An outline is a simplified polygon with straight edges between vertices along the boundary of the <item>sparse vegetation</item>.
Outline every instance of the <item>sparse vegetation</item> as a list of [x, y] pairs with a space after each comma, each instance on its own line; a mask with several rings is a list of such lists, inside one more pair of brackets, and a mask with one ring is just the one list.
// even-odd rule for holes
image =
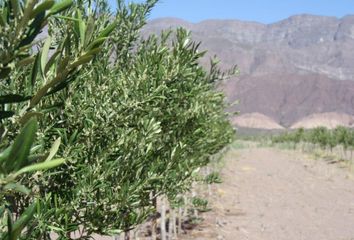
[[332, 130], [330, 130], [324, 127], [320, 127], [309, 130], [299, 129], [295, 131], [287, 133], [272, 137], [272, 142], [276, 144], [290, 143], [294, 149], [300, 146], [302, 150], [314, 150], [319, 148], [329, 154], [335, 154], [334, 151], [336, 148], [339, 152], [339, 159], [344, 160], [353, 161], [354, 139], [354, 130], [340, 126]]

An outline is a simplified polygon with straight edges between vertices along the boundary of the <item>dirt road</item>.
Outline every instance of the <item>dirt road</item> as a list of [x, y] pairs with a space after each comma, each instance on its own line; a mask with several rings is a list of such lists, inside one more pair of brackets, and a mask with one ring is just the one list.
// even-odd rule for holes
[[212, 202], [213, 210], [203, 215], [206, 220], [184, 239], [188, 239], [265, 240], [354, 240], [354, 180], [348, 169], [342, 169], [337, 165], [329, 164], [322, 160], [315, 160], [300, 153], [267, 148], [253, 148], [247, 149], [230, 151], [226, 158], [226, 165], [223, 171], [223, 183], [215, 187], [215, 195]]

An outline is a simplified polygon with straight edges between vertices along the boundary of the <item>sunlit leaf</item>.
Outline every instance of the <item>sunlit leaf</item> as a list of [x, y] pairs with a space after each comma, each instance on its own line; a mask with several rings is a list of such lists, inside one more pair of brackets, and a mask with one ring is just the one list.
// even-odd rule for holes
[[49, 152], [48, 156], [45, 160], [45, 162], [50, 161], [51, 161], [53, 157], [54, 157], [58, 150], [61, 142], [61, 138], [58, 138], [53, 144]]
[[24, 173], [38, 171], [47, 170], [58, 166], [64, 163], [65, 161], [65, 159], [60, 158], [62, 159], [55, 159], [50, 161], [34, 164], [22, 168], [14, 174], [16, 176], [20, 175]]
[[60, 1], [55, 3], [53, 7], [50, 9], [48, 14], [50, 15], [54, 15], [55, 14], [63, 11], [71, 7], [72, 3], [73, 3], [72, 0], [60, 0]]
[[16, 170], [25, 165], [32, 145], [34, 141], [38, 125], [36, 119], [32, 118], [26, 124], [23, 128], [18, 136], [16, 137], [14, 142], [11, 148], [11, 150], [10, 154], [8, 158], [4, 163], [5, 164], [4, 168], [9, 172], [13, 170]]

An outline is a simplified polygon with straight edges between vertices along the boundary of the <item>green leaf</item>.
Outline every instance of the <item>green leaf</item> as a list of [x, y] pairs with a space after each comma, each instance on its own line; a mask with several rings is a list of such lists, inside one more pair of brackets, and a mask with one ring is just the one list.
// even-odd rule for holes
[[26, 46], [27, 45], [31, 43], [37, 36], [40, 32], [41, 30], [44, 26], [43, 24], [45, 20], [45, 16], [44, 12], [36, 15], [35, 19], [33, 20], [25, 34], [26, 37], [22, 40], [19, 46], [20, 47]]
[[41, 55], [41, 53], [39, 53], [36, 55], [35, 62], [33, 65], [31, 76], [30, 80], [31, 80], [32, 89], [35, 85], [35, 83], [38, 73], [38, 72], [40, 69], [41, 59], [40, 61]]
[[88, 51], [79, 58], [78, 61], [83, 58], [85, 58], [89, 56], [93, 56], [100, 52], [101, 50], [101, 48], [96, 48], [92, 49]]
[[111, 32], [115, 29], [118, 24], [118, 22], [116, 21], [111, 24], [109, 24], [106, 28], [101, 31], [98, 37], [98, 38], [107, 37], [109, 36]]
[[89, 45], [87, 48], [87, 50], [90, 50], [100, 46], [100, 45], [108, 39], [108, 37], [101, 37], [103, 38], [99, 38], [95, 40], [91, 43]]
[[12, 146], [10, 154], [8, 158], [4, 163], [5, 164], [4, 168], [9, 172], [16, 170], [25, 165], [32, 145], [34, 141], [36, 133], [38, 126], [36, 119], [32, 118], [26, 124], [23, 128], [18, 136], [16, 137], [14, 142]]
[[61, 60], [57, 67], [57, 74], [63, 72], [67, 66], [71, 58], [68, 56], [65, 57], [60, 59]]
[[11, 8], [12, 8], [12, 12], [15, 17], [19, 17], [21, 15], [20, 12], [20, 8], [19, 1], [17, 0], [10, 0]]
[[4, 186], [4, 190], [12, 190], [17, 192], [22, 193], [26, 195], [30, 194], [31, 191], [29, 189], [22, 185], [18, 183], [10, 183]]
[[2, 164], [2, 162], [6, 161], [10, 155], [11, 150], [11, 146], [8, 147], [0, 153], [0, 164]]
[[15, 240], [18, 239], [22, 231], [26, 226], [32, 218], [35, 212], [37, 203], [34, 203], [28, 207], [23, 213], [21, 216], [13, 225], [11, 233], [11, 239]]
[[43, 48], [41, 54], [41, 65], [40, 63], [41, 68], [41, 72], [43, 76], [44, 79], [45, 77], [45, 69], [47, 61], [47, 59], [51, 43], [51, 37], [49, 36], [46, 40], [43, 46]]
[[50, 10], [48, 14], [48, 16], [51, 15], [61, 12], [69, 8], [70, 6], [71, 8], [72, 2], [73, 4], [72, 0], [64, 0], [59, 2], [58, 2], [55, 4], [54, 5]]
[[44, 74], [48, 74], [47, 73], [53, 65], [54, 64], [57, 57], [60, 53], [59, 49], [58, 51], [55, 52], [49, 59], [46, 65], [44, 70]]
[[20, 125], [24, 125], [29, 119], [34, 118], [34, 117], [39, 118], [43, 116], [43, 114], [39, 112], [26, 112], [28, 113], [24, 113], [26, 114], [22, 116], [19, 122], [22, 124]]
[[53, 144], [49, 152], [48, 156], [45, 161], [46, 162], [51, 161], [53, 157], [54, 157], [58, 150], [61, 142], [61, 138], [59, 137]]
[[16, 94], [10, 94], [6, 95], [0, 96], [0, 104], [13, 103], [17, 103], [29, 100], [31, 98], [27, 96], [24, 96]]
[[94, 55], [90, 55], [84, 54], [86, 55], [82, 56], [76, 61], [70, 65], [71, 70], [72, 69], [76, 68], [81, 65], [85, 64], [91, 61], [94, 57]]
[[25, 58], [19, 61], [16, 65], [16, 67], [23, 67], [33, 63], [35, 61], [35, 57], [31, 56], [26, 58]]
[[86, 46], [91, 40], [92, 36], [94, 32], [95, 26], [94, 22], [94, 18], [90, 15], [87, 21], [87, 24], [85, 36], [85, 45], [83, 46]]
[[49, 0], [45, 1], [36, 6], [33, 10], [30, 16], [31, 19], [38, 15], [38, 14], [47, 10], [51, 8], [52, 8], [55, 3], [55, 1], [53, 0]]
[[7, 235], [9, 236], [4, 235], [6, 236], [2, 239], [11, 240], [16, 240], [16, 238], [14, 238], [12, 232], [13, 234], [13, 221], [11, 211], [10, 213], [8, 209], [7, 211], [7, 221], [8, 233]]
[[5, 21], [6, 17], [4, 17], [4, 12], [3, 10], [2, 12], [0, 8], [0, 26], [5, 27], [7, 24], [6, 19]]
[[62, 71], [58, 71], [58, 72], [55, 78], [53, 78], [50, 82], [46, 84], [37, 91], [30, 101], [29, 108], [32, 108], [39, 103], [42, 98], [47, 95], [47, 93], [49, 89], [54, 87], [61, 82], [65, 80], [69, 72], [64, 69]]
[[2, 218], [5, 211], [5, 206], [0, 206], [0, 218]]
[[85, 37], [86, 27], [85, 23], [82, 18], [82, 15], [79, 9], [77, 9], [76, 12], [77, 21], [75, 23], [75, 27], [78, 33], [79, 33], [80, 39], [80, 43], [83, 48], [85, 41]]
[[15, 173], [15, 176], [17, 176], [24, 173], [38, 171], [50, 169], [58, 166], [64, 163], [65, 161], [65, 159], [61, 158], [59, 159], [57, 159], [41, 163], [34, 164], [23, 168], [19, 170], [19, 171]]

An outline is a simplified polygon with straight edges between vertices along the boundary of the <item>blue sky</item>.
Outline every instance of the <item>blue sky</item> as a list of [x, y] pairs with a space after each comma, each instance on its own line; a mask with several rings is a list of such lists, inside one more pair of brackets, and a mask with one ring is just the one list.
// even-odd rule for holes
[[[160, 0], [160, 1], [152, 12], [150, 18], [171, 17], [181, 18], [193, 22], [198, 22], [207, 19], [236, 19], [261, 22], [264, 23], [272, 23], [286, 18], [292, 15], [305, 13], [318, 15], [333, 16], [341, 17], [350, 14], [354, 14], [354, 0]], [[114, 7], [115, 0], [109, 0]], [[142, 2], [142, 0], [126, 0], [129, 1]]]

